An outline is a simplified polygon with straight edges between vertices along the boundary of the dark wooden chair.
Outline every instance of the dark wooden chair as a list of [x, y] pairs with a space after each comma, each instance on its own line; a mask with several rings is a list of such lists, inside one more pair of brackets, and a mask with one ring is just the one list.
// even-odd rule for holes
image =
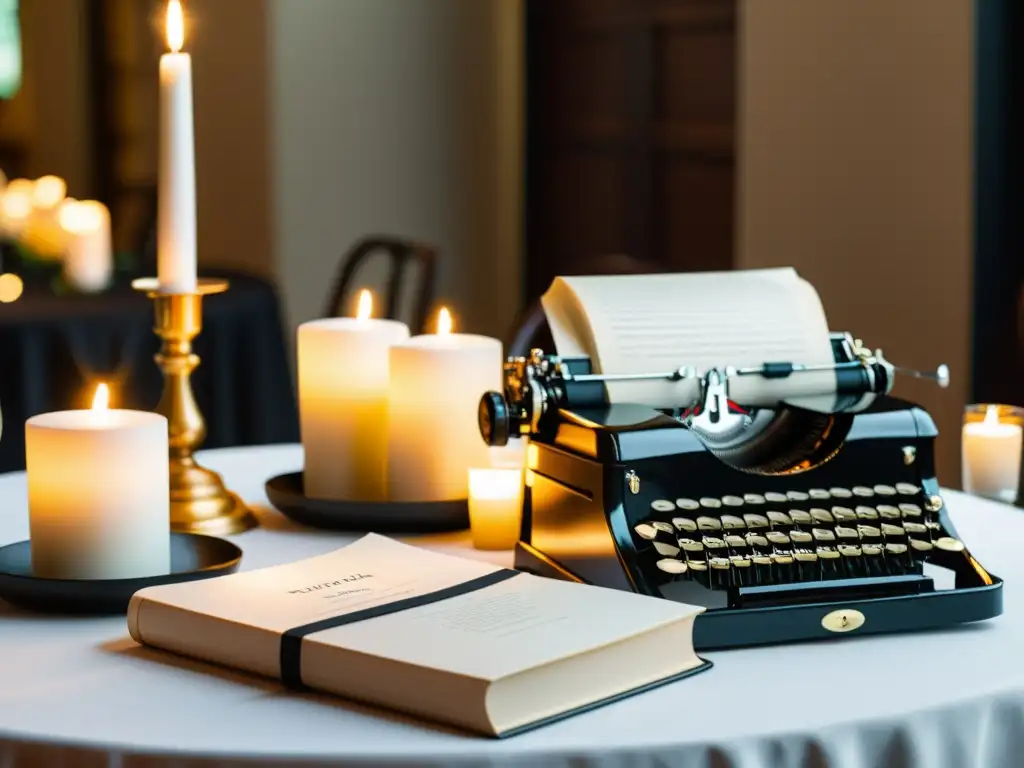
[[359, 241], [343, 256], [322, 316], [333, 317], [350, 302], [352, 292], [358, 287], [354, 284], [359, 271], [373, 259], [382, 256], [388, 258], [387, 283], [384, 300], [384, 318], [401, 319], [403, 298], [407, 290], [411, 290], [411, 317], [407, 319], [413, 334], [426, 330], [428, 316], [435, 298], [437, 253], [433, 246], [413, 241], [387, 236], [370, 236]]

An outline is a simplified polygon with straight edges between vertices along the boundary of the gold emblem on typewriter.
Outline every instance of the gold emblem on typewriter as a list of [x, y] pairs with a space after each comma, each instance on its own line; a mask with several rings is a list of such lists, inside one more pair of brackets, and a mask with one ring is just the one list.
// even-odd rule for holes
[[640, 481], [639, 477], [635, 471], [630, 470], [625, 474], [630, 492], [635, 495], [639, 493], [640, 487]]
[[828, 613], [824, 616], [821, 622], [822, 626], [827, 630], [833, 632], [848, 632], [853, 631], [863, 626], [866, 620], [864, 614], [859, 611], [851, 609], [842, 609]]

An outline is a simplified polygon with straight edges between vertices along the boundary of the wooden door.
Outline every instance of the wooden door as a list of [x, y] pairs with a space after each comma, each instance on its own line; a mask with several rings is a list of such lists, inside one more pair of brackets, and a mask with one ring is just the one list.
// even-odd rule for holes
[[664, 270], [696, 270], [731, 267], [733, 261], [736, 94], [737, 0], [527, 0], [527, 79], [526, 285], [529, 299], [538, 296], [556, 274], [585, 271], [594, 258], [621, 253], [655, 263]]

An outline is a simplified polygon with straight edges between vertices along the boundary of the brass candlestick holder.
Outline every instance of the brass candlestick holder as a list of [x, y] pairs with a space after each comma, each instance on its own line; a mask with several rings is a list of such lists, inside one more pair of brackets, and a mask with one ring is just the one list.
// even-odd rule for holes
[[256, 518], [239, 496], [227, 490], [220, 475], [199, 465], [193, 454], [206, 437], [206, 426], [191, 389], [190, 376], [201, 360], [192, 351], [192, 340], [202, 331], [202, 300], [204, 296], [225, 292], [229, 286], [226, 280], [200, 279], [193, 293], [174, 294], [161, 292], [156, 278], [146, 278], [133, 281], [133, 289], [146, 293], [154, 301], [155, 315], [154, 331], [163, 342], [155, 360], [164, 377], [164, 389], [156, 411], [168, 419], [169, 443], [171, 529], [177, 532], [222, 535], [242, 532], [258, 525]]

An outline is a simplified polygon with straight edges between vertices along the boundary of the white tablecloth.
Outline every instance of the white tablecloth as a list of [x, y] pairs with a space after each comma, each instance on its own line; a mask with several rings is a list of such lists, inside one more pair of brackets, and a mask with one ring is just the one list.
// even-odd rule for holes
[[[123, 618], [48, 618], [21, 613], [0, 604], [0, 766], [76, 766], [397, 765], [509, 765], [638, 768], [649, 766], [775, 768], [917, 766], [936, 768], [1024, 766], [1024, 607], [1018, 585], [1024, 577], [1024, 511], [947, 492], [950, 510], [963, 536], [984, 565], [1005, 579], [1005, 615], [990, 622], [937, 632], [861, 638], [709, 654], [716, 666], [709, 672], [502, 742], [476, 738], [332, 698], [288, 693], [277, 683], [141, 649], [128, 638]], [[299, 528], [268, 507], [262, 486], [267, 477], [301, 467], [301, 450], [295, 446], [209, 451], [204, 462], [223, 473], [231, 487], [259, 506], [262, 528], [235, 537], [244, 551], [243, 570], [327, 552], [348, 540], [344, 536]], [[25, 475], [0, 476], [0, 544], [28, 538]], [[475, 553], [461, 534], [410, 540], [510, 564], [511, 555]]]

